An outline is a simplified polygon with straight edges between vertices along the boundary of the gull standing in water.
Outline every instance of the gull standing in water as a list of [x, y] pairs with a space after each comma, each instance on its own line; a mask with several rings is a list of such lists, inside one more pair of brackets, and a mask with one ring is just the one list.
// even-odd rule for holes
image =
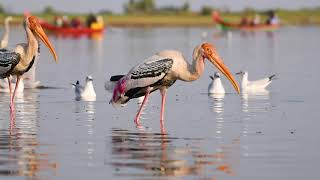
[[86, 79], [85, 84], [83, 87], [78, 80], [76, 83], [77, 84], [71, 84], [74, 86], [75, 90], [75, 98], [78, 102], [80, 100], [91, 101], [95, 101], [96, 99], [96, 94], [93, 85], [93, 78], [91, 76], [87, 76]]
[[208, 93], [211, 94], [225, 94], [225, 90], [223, 86], [221, 81], [221, 77], [219, 73], [217, 71], [212, 78], [212, 76], [210, 76], [210, 77], [212, 81], [211, 82], [208, 87]]
[[241, 89], [244, 91], [260, 91], [265, 90], [266, 87], [274, 80], [276, 75], [274, 74], [266, 78], [261, 79], [253, 81], [249, 81], [248, 78], [248, 72], [246, 71], [241, 71], [235, 74], [242, 76], [241, 77]]

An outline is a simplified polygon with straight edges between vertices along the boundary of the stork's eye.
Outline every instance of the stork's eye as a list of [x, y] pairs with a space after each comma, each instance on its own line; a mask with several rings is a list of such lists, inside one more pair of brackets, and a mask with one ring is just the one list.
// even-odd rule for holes
[[208, 54], [212, 54], [212, 52], [210, 48], [206, 48], [206, 50]]

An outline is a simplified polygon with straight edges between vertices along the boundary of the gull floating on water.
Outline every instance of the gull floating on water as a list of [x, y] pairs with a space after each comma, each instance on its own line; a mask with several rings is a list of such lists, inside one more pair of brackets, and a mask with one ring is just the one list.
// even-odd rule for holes
[[72, 84], [75, 88], [75, 92], [76, 100], [80, 100], [95, 101], [96, 99], [96, 94], [93, 85], [93, 78], [91, 76], [87, 76], [86, 79], [85, 85], [83, 87], [78, 80], [76, 83], [77, 84]]
[[276, 75], [274, 74], [266, 78], [261, 79], [253, 81], [249, 81], [248, 78], [248, 72], [246, 71], [241, 71], [235, 74], [240, 75], [241, 75], [241, 89], [245, 91], [247, 90], [250, 91], [258, 91], [265, 90], [265, 89], [272, 81], [275, 77]]
[[208, 93], [211, 94], [225, 94], [225, 90], [222, 84], [221, 80], [220, 76], [221, 77], [219, 73], [217, 72], [216, 72], [213, 77], [211, 75], [210, 77], [212, 80], [208, 87]]

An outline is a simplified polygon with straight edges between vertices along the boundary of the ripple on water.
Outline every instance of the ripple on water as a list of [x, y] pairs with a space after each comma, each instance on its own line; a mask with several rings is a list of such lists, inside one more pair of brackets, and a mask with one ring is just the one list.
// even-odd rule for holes
[[15, 119], [11, 124], [9, 117], [9, 98], [8, 94], [1, 94], [1, 99], [4, 100], [0, 105], [1, 106], [0, 111], [1, 116], [0, 121], [1, 125], [0, 134], [0, 176], [22, 176], [38, 178], [41, 177], [43, 178], [48, 177], [55, 173], [57, 167], [57, 163], [51, 161], [49, 153], [41, 151], [40, 148], [45, 149], [44, 147], [50, 147], [50, 145], [39, 142], [38, 137], [38, 112], [37, 93], [29, 92], [25, 92], [17, 95], [15, 107], [16, 112], [15, 115]]

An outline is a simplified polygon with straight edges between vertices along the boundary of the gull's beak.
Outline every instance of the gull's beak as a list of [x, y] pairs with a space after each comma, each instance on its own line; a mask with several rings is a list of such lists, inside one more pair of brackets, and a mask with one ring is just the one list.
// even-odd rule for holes
[[241, 71], [239, 72], [237, 72], [236, 75], [240, 75], [244, 73]]
[[49, 40], [49, 39], [43, 30], [40, 24], [37, 23], [33, 28], [34, 31], [38, 36], [44, 43], [49, 49], [54, 58], [55, 62], [58, 62], [58, 58], [56, 53], [50, 41]]
[[[225, 75], [231, 83], [239, 95], [240, 92], [240, 89], [237, 83], [227, 67], [223, 62], [220, 57], [216, 54], [210, 53], [212, 54], [207, 54], [207, 59], [219, 69], [219, 71]], [[213, 49], [212, 52], [214, 52]]]

